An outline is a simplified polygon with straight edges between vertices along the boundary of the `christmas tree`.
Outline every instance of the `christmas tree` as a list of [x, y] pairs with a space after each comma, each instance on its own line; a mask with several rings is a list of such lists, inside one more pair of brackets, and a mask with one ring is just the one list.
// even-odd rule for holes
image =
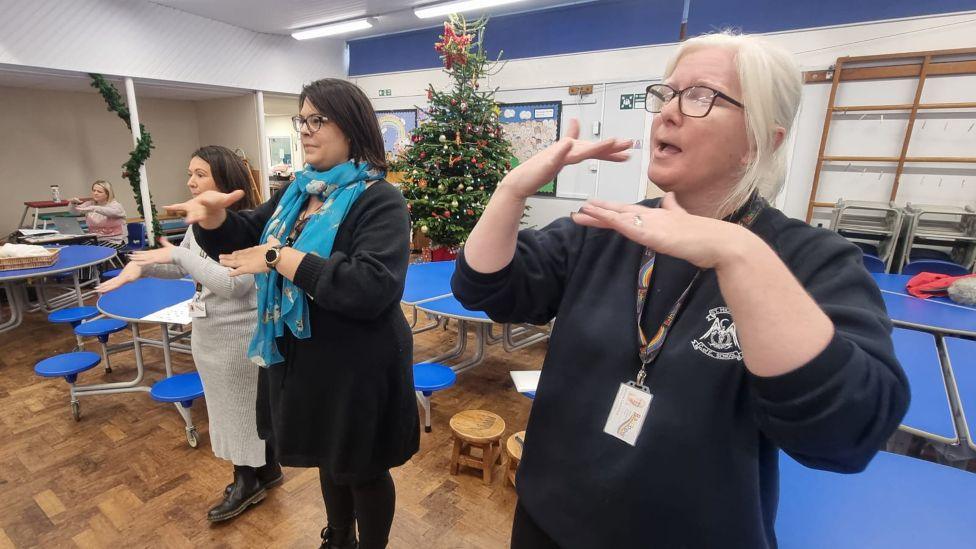
[[486, 18], [472, 23], [459, 16], [451, 16], [435, 49], [440, 55], [454, 84], [449, 92], [438, 92], [431, 86], [427, 89], [428, 109], [421, 109], [428, 118], [411, 133], [412, 145], [404, 151], [394, 164], [394, 169], [403, 173], [405, 180], [400, 186], [408, 202], [414, 227], [429, 238], [434, 246], [453, 248], [463, 244], [479, 218], [498, 183], [511, 168], [511, 152], [509, 143], [503, 138], [498, 119], [499, 109], [494, 100], [494, 92], [479, 92], [479, 80], [495, 70], [499, 60], [489, 61], [482, 47]]

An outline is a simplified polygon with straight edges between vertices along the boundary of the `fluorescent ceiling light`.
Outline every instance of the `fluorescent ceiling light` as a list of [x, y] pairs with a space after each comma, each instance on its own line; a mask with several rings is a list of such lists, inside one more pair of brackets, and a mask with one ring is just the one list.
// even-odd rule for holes
[[446, 15], [488, 8], [496, 6], [518, 2], [523, 0], [460, 0], [430, 6], [415, 8], [414, 12], [417, 17], [423, 19], [439, 17]]
[[372, 28], [372, 25], [367, 18], [355, 20], [346, 21], [318, 26], [305, 29], [292, 33], [292, 37], [298, 40], [302, 40], [335, 35]]

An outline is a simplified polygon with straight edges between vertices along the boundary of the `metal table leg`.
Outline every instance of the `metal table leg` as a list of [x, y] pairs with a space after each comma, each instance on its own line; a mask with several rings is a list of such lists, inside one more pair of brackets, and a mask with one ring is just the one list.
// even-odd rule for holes
[[[476, 348], [473, 356], [467, 360], [452, 366], [455, 373], [460, 374], [477, 366], [484, 360], [487, 335], [490, 330], [491, 324], [483, 323], [479, 323], [475, 330]], [[461, 321], [461, 324], [464, 325], [463, 331], [465, 339], [467, 334], [466, 321]]]
[[10, 314], [10, 318], [0, 324], [0, 333], [11, 330], [19, 326], [22, 322], [23, 313], [21, 292], [23, 292], [23, 285], [17, 280], [12, 282], [4, 282], [2, 288], [7, 297]]
[[143, 341], [139, 333], [139, 328], [137, 323], [132, 323], [131, 327], [133, 335], [133, 348], [137, 370], [137, 375], [133, 380], [125, 382], [120, 382], [97, 384], [81, 386], [76, 386], [73, 390], [76, 395], [114, 394], [128, 392], [150, 392], [150, 387], [141, 385], [144, 375], [144, 364], [141, 349]]
[[458, 340], [454, 348], [447, 352], [429, 359], [422, 361], [422, 363], [437, 363], [458, 358], [464, 354], [467, 344], [467, 338], [466, 325], [463, 321], [459, 322]]

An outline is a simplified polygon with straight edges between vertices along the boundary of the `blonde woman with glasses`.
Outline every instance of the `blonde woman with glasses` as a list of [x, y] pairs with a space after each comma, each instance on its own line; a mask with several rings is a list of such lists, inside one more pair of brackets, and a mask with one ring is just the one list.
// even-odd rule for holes
[[[590, 200], [576, 213], [539, 230], [518, 230], [526, 199], [565, 166], [589, 159], [622, 161], [631, 142], [611, 139], [596, 143], [579, 140], [575, 121], [562, 140], [517, 167], [504, 178], [466, 244], [453, 279], [454, 294], [467, 308], [487, 311], [494, 321], [545, 323], [558, 315], [527, 430], [517, 484], [519, 498], [512, 534], [512, 547], [776, 547], [774, 527], [778, 497], [778, 457], [781, 450], [810, 467], [845, 472], [860, 472], [895, 429], [907, 408], [910, 388], [892, 350], [891, 325], [876, 285], [863, 267], [860, 250], [837, 235], [789, 218], [768, 203], [783, 182], [784, 142], [796, 115], [801, 93], [801, 76], [790, 54], [755, 36], [717, 34], [690, 39], [679, 46], [660, 84], [648, 87], [647, 108], [652, 111], [650, 179], [667, 193], [663, 199], [627, 204]], [[566, 450], [567, 433], [572, 433], [573, 449]]]

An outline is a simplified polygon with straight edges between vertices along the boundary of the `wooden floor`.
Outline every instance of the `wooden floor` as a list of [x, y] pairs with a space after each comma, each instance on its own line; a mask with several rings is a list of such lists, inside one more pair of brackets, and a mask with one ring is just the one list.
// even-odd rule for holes
[[[205, 410], [199, 403], [191, 409], [202, 438], [198, 449], [190, 449], [185, 440], [183, 422], [172, 405], [158, 404], [142, 393], [82, 397], [82, 421], [71, 420], [66, 382], [34, 377], [33, 364], [46, 357], [71, 350], [74, 340], [68, 327], [49, 325], [42, 315], [31, 314], [18, 329], [0, 336], [0, 547], [317, 547], [325, 516], [316, 470], [285, 469], [285, 480], [263, 503], [229, 523], [213, 526], [204, 517], [232, 476], [230, 463], [215, 458], [210, 450]], [[545, 343], [509, 355], [499, 346], [490, 346], [486, 360], [476, 369], [461, 375], [456, 386], [433, 396], [433, 433], [422, 433], [420, 450], [407, 465], [393, 471], [399, 498], [389, 546], [396, 548], [486, 548], [507, 547], [516, 494], [498, 467], [493, 483], [486, 487], [472, 469], [453, 477], [448, 473], [451, 444], [447, 421], [457, 411], [479, 408], [496, 412], [507, 421], [506, 436], [525, 427], [531, 402], [514, 391], [509, 370], [541, 368]], [[415, 360], [420, 361], [454, 345], [454, 330], [437, 330], [416, 336]], [[103, 374], [99, 368], [81, 375], [80, 383], [131, 379], [134, 368], [132, 351], [113, 355], [113, 374]], [[146, 350], [149, 380], [163, 377], [161, 352]], [[176, 372], [193, 369], [188, 355], [175, 354]]]

